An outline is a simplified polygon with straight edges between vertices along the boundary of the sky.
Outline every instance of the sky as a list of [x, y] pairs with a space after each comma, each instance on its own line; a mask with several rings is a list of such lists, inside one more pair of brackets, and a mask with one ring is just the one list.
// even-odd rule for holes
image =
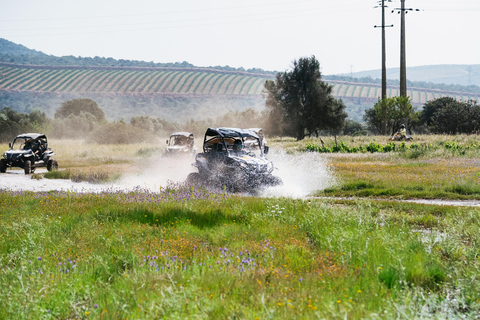
[[[373, 28], [381, 24], [381, 8], [374, 8], [382, 3], [374, 0], [137, 0], [88, 0], [76, 1], [54, 0], [0, 0], [0, 37], [35, 50], [56, 56], [95, 57], [148, 61], [160, 63], [185, 61], [199, 67], [224, 66], [249, 69], [258, 68], [269, 71], [286, 71], [291, 69], [294, 60], [314, 56], [319, 60], [323, 74], [344, 74], [381, 68], [381, 28]], [[479, 32], [480, 0], [405, 0], [405, 7], [415, 9], [406, 15], [406, 53], [407, 67], [443, 64], [480, 64], [480, 43]], [[400, 0], [386, 1], [386, 24], [395, 26], [386, 29], [387, 68], [398, 68], [400, 63], [400, 15], [394, 10], [401, 7]]]

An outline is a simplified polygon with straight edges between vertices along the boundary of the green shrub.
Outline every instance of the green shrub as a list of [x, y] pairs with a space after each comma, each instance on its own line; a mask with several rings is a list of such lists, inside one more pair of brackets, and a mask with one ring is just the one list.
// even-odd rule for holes
[[372, 153], [379, 152], [383, 152], [383, 147], [379, 144], [376, 143], [372, 141], [368, 146], [367, 144], [366, 150]]
[[70, 179], [71, 177], [71, 171], [69, 170], [54, 170], [44, 173], [44, 177], [48, 179]]

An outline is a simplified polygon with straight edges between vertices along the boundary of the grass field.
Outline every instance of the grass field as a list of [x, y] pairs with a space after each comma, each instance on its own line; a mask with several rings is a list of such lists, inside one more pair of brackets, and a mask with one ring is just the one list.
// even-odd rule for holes
[[[379, 153], [325, 154], [327, 162], [337, 177], [338, 185], [328, 190], [317, 190], [314, 195], [353, 196], [348, 199], [307, 198], [303, 199], [246, 197], [170, 184], [157, 192], [139, 189], [127, 192], [107, 191], [99, 193], [50, 192], [45, 193], [0, 191], [0, 319], [317, 319], [349, 319], [476, 318], [480, 316], [479, 208], [442, 206], [386, 201], [378, 198], [426, 197], [435, 195], [437, 189], [445, 199], [478, 199], [478, 155], [474, 149], [463, 153], [439, 148], [427, 150], [416, 158], [400, 152]], [[52, 140], [51, 145], [57, 153], [60, 166], [72, 170], [104, 170], [116, 174], [145, 158], [160, 155], [163, 147], [153, 148], [143, 145], [117, 146], [88, 146]], [[320, 143], [315, 139], [299, 142], [289, 139], [269, 139], [271, 147], [296, 152], [305, 148], [306, 143]], [[384, 143], [385, 137], [364, 137], [342, 140], [349, 144]], [[446, 139], [440, 136], [416, 138], [416, 142], [443, 145]], [[470, 187], [470, 193], [466, 195], [452, 187], [451, 178]], [[468, 136], [446, 137], [460, 144], [473, 143]], [[333, 138], [322, 138], [326, 144], [333, 143]]]

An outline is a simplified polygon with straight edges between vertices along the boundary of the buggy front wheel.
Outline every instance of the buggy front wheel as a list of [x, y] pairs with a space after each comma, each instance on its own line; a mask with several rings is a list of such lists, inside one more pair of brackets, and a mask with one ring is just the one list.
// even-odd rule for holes
[[50, 171], [54, 170], [58, 170], [58, 164], [56, 160], [55, 160], [52, 159], [47, 162], [47, 170]]
[[186, 181], [186, 185], [189, 186], [200, 187], [202, 184], [202, 178], [200, 174], [196, 172], [191, 172], [187, 177]]
[[31, 173], [32, 163], [30, 160], [26, 160], [24, 163], [24, 171], [26, 175]]
[[5, 159], [1, 159], [0, 162], [0, 173], [5, 173], [7, 168], [7, 164]]

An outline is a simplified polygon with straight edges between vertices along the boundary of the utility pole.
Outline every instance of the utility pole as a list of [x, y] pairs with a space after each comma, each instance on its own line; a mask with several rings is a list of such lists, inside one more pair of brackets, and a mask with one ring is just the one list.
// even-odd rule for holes
[[[388, 6], [385, 6], [385, 1], [390, 2], [393, 0], [382, 0], [378, 2], [382, 4], [380, 6], [382, 10], [382, 22], [381, 26], [379, 26], [375, 25], [374, 28], [382, 28], [382, 94], [381, 99], [383, 99], [387, 97], [386, 88], [387, 87], [386, 82], [386, 50], [385, 29], [387, 27], [393, 27], [393, 25], [390, 25], [386, 26], [385, 23], [385, 8]], [[378, 9], [379, 6], [374, 7]]]
[[400, 12], [401, 16], [401, 28], [400, 59], [400, 96], [405, 97], [407, 96], [406, 61], [406, 52], [405, 29], [405, 16], [408, 11], [420, 11], [419, 9], [405, 8], [405, 0], [401, 0], [401, 8], [394, 9]]

